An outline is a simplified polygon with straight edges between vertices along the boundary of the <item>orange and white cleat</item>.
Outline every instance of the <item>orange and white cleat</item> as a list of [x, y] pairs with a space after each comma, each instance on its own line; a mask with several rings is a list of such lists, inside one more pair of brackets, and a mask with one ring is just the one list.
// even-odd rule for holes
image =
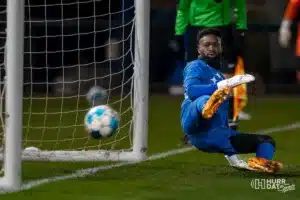
[[253, 157], [254, 158], [249, 158], [248, 163], [249, 167], [250, 167], [259, 171], [269, 173], [275, 173], [279, 171], [283, 168], [283, 163], [279, 161], [269, 160], [267, 160], [263, 158]]
[[208, 119], [210, 119], [216, 112], [221, 103], [225, 101], [227, 98], [230, 92], [230, 88], [229, 87], [225, 87], [217, 90], [213, 93], [208, 101], [207, 101], [202, 110], [202, 114], [203, 118]]

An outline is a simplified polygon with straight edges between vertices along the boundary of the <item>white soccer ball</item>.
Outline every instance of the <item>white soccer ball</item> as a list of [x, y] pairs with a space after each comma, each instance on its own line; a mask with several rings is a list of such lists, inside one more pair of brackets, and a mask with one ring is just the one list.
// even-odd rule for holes
[[110, 107], [106, 105], [99, 105], [101, 106], [96, 106], [90, 109], [86, 115], [84, 120], [85, 126], [89, 134], [92, 138], [97, 139], [105, 138], [113, 136], [116, 132], [119, 126], [120, 120], [118, 113]]
[[105, 89], [99, 86], [94, 86], [90, 88], [90, 89], [86, 95], [86, 97], [88, 101], [91, 105], [95, 105], [98, 104], [105, 99], [107, 94]]

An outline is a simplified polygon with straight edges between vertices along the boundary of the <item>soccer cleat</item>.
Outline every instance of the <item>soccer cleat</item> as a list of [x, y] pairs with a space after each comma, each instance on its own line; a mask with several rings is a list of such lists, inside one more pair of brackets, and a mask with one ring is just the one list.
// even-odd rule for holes
[[270, 173], [274, 173], [278, 172], [282, 167], [283, 169], [283, 163], [278, 161], [268, 160], [267, 160], [263, 158], [253, 157], [255, 158], [249, 158], [248, 163], [250, 168], [256, 169], [263, 172]]
[[248, 164], [248, 163], [238, 157], [238, 155], [233, 156], [235, 157], [230, 157], [226, 155], [225, 156], [225, 157], [229, 163], [230, 166], [237, 169], [241, 170], [245, 170], [256, 171], [256, 169], [251, 168]]
[[202, 110], [202, 114], [203, 118], [208, 119], [212, 117], [216, 112], [221, 103], [225, 101], [228, 96], [230, 92], [230, 91], [229, 87], [225, 87], [217, 90], [213, 93], [208, 101], [207, 101]]

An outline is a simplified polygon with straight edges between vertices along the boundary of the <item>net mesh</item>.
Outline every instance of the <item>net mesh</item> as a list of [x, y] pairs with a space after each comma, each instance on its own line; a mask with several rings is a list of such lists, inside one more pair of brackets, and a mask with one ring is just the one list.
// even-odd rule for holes
[[[133, 70], [132, 41], [134, 22], [134, 4], [127, 5], [123, 2], [111, 0], [106, 1], [102, 0], [25, 0], [24, 80], [23, 141], [23, 147], [36, 147], [42, 150], [91, 150], [104, 149], [109, 150], [130, 149], [132, 145], [132, 88]], [[96, 85], [106, 89], [106, 99], [101, 103], [113, 107], [119, 114], [121, 119], [120, 126], [115, 136], [109, 139], [97, 140], [89, 138], [84, 128], [84, 116], [91, 106], [86, 99], [86, 94], [91, 87]], [[1, 52], [1, 87], [3, 89], [4, 71], [5, 27], [6, 19], [5, 5], [1, 5], [1, 14], [0, 18], [1, 24], [0, 36]], [[2, 140], [4, 135], [2, 130]]]

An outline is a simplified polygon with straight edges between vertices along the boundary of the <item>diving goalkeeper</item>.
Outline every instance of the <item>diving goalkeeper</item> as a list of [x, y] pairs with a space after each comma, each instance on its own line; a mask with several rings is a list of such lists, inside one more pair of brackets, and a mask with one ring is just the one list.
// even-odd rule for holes
[[270, 173], [274, 173], [278, 171], [282, 168], [283, 164], [280, 162], [272, 160], [275, 150], [275, 142], [270, 136], [264, 135], [240, 133], [229, 128], [228, 121], [228, 112], [229, 104], [227, 98], [232, 88], [244, 83], [254, 81], [253, 75], [237, 75], [229, 79], [224, 79], [224, 76], [212, 66], [220, 55], [222, 48], [220, 45], [220, 34], [218, 30], [214, 29], [205, 29], [198, 32], [197, 39], [197, 44], [198, 59], [188, 63], [184, 70], [184, 80], [185, 98], [181, 106], [181, 125], [184, 132], [188, 138], [191, 145], [204, 152], [213, 153], [221, 153], [227, 155], [247, 153], [256, 153], [256, 157], [250, 158], [248, 161], [249, 168], [260, 171]]

